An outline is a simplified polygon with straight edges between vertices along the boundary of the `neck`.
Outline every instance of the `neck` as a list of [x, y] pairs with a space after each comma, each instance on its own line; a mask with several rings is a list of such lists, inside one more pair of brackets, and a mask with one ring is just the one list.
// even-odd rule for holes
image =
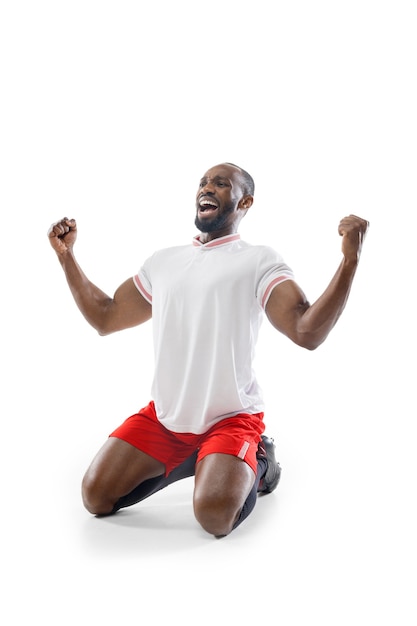
[[237, 234], [237, 229], [232, 229], [229, 228], [213, 232], [200, 232], [199, 239], [201, 243], [205, 244], [218, 238], [224, 237], [229, 235], [233, 235]]

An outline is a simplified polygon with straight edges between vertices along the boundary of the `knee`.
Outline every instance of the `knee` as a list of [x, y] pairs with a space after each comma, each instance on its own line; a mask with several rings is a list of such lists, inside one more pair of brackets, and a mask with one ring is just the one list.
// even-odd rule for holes
[[87, 511], [94, 515], [107, 515], [112, 513], [114, 505], [115, 504], [106, 492], [105, 487], [99, 477], [88, 472], [87, 472], [82, 481], [82, 486], [81, 488], [83, 504]]
[[222, 537], [228, 535], [233, 529], [235, 523], [240, 513], [240, 509], [235, 506], [232, 501], [219, 498], [195, 496], [193, 504], [195, 517], [205, 531], [217, 537]]

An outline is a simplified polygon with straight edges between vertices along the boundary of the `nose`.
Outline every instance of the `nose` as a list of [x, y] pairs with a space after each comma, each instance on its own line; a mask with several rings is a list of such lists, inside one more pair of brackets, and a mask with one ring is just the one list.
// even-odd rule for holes
[[215, 192], [214, 191], [214, 185], [213, 181], [209, 180], [207, 180], [201, 188], [200, 190], [200, 194], [211, 193]]

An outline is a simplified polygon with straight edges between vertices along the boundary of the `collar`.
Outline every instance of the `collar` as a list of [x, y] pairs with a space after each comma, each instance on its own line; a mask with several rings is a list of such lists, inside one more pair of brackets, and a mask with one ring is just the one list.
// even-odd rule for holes
[[240, 239], [240, 233], [233, 233], [235, 234], [228, 235], [214, 239], [205, 244], [200, 241], [200, 235], [195, 236], [192, 241], [193, 247], [205, 248], [205, 249], [209, 248], [218, 247]]

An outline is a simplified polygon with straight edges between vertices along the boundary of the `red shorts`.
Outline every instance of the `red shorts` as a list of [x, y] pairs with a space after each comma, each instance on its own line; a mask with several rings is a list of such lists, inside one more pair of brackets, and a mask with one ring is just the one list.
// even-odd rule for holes
[[263, 413], [252, 414], [242, 413], [222, 420], [209, 429], [206, 433], [198, 435], [190, 433], [177, 433], [167, 430], [157, 419], [153, 400], [148, 405], [135, 414], [126, 419], [110, 436], [120, 438], [156, 459], [165, 465], [165, 475], [169, 474], [173, 469], [187, 459], [194, 451], [198, 450], [197, 463], [208, 454], [217, 453], [230, 454], [244, 460], [253, 470], [256, 475], [257, 467], [256, 454], [261, 435], [264, 431]]

